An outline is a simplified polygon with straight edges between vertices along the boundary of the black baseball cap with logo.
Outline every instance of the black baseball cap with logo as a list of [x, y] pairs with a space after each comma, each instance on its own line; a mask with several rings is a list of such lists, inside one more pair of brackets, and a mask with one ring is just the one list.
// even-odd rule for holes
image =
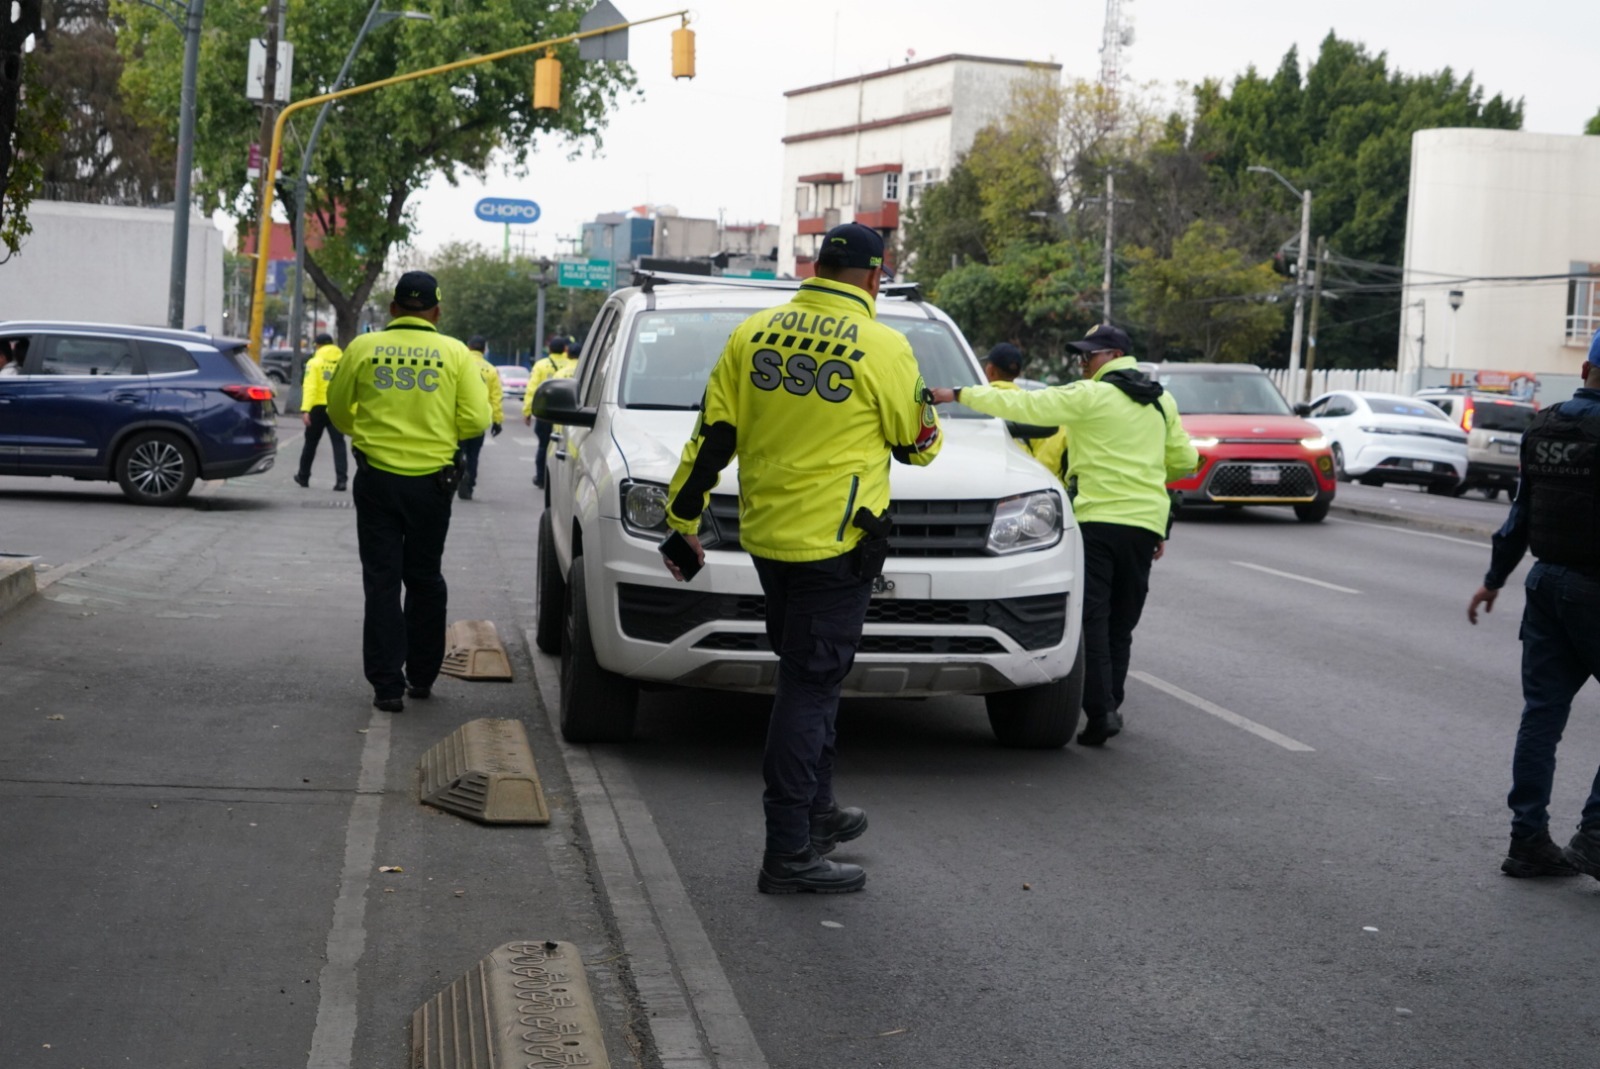
[[440, 303], [439, 285], [435, 277], [424, 271], [409, 271], [402, 275], [396, 285], [392, 302], [407, 311], [428, 311]]
[[877, 231], [860, 223], [850, 222], [833, 227], [824, 235], [816, 260], [819, 265], [858, 268], [882, 268], [884, 261], [884, 243], [882, 235]]
[[1131, 352], [1133, 347], [1131, 339], [1126, 332], [1109, 324], [1098, 324], [1084, 339], [1068, 343], [1073, 348], [1084, 353], [1090, 353], [1106, 350], [1117, 350], [1125, 354]]
[[985, 363], [993, 364], [1003, 372], [1010, 375], [1015, 376], [1020, 374], [1023, 366], [1023, 355], [1014, 344], [1003, 342], [995, 345], [984, 358]]

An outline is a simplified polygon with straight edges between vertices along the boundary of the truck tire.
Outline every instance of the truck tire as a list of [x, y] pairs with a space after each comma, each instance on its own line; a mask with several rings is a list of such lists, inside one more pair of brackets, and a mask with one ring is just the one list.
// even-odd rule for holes
[[1033, 749], [1055, 749], [1063, 747], [1074, 737], [1079, 724], [1086, 667], [1083, 641], [1081, 634], [1075, 663], [1068, 676], [1048, 684], [1028, 688], [992, 693], [984, 696], [992, 730], [998, 742], [1008, 748]]
[[553, 542], [553, 524], [551, 512], [545, 511], [541, 516], [538, 529], [536, 585], [536, 616], [535, 643], [538, 649], [546, 654], [557, 655], [561, 653], [566, 588]]
[[592, 643], [584, 569], [581, 557], [574, 557], [566, 585], [566, 609], [561, 651], [562, 663], [559, 715], [561, 734], [570, 743], [617, 743], [630, 741], [634, 732], [638, 697], [637, 685], [624, 677], [605, 669], [598, 664]]
[[114, 475], [124, 494], [132, 501], [142, 505], [165, 506], [176, 505], [187, 496], [198, 474], [198, 464], [194, 451], [184, 439], [174, 433], [159, 431], [148, 431], [135, 434], [119, 449], [114, 466]]

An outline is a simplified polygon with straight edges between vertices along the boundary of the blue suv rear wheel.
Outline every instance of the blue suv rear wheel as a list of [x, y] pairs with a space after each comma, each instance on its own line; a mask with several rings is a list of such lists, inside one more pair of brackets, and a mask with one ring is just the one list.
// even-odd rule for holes
[[167, 506], [177, 504], [189, 493], [198, 473], [198, 466], [193, 449], [177, 434], [161, 431], [147, 431], [134, 434], [119, 451], [116, 462], [115, 474], [121, 489], [134, 502], [146, 505]]

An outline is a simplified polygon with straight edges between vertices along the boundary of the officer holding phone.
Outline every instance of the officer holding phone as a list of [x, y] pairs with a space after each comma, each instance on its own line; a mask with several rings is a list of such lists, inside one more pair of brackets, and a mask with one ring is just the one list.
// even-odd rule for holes
[[710, 376], [697, 425], [668, 491], [666, 566], [675, 577], [687, 581], [706, 559], [697, 536], [702, 512], [723, 468], [739, 455], [740, 544], [752, 556], [766, 598], [766, 632], [780, 663], [764, 758], [766, 843], [757, 889], [764, 893], [847, 892], [863, 888], [866, 874], [858, 865], [831, 862], [822, 856], [866, 831], [866, 813], [837, 805], [833, 790], [836, 715], [840, 693], [860, 642], [872, 585], [888, 551], [889, 459], [916, 465], [930, 464], [942, 444], [939, 424], [907, 338], [875, 319], [885, 247], [878, 231], [847, 222], [824, 235], [814, 277], [803, 282], [791, 302], [753, 315], [734, 330]]
[[437, 281], [427, 272], [411, 271], [399, 278], [390, 307], [392, 319], [384, 330], [358, 335], [347, 348], [328, 387], [327, 413], [334, 426], [351, 438], [357, 465], [353, 488], [365, 599], [363, 649], [365, 674], [374, 689], [374, 707], [387, 712], [403, 712], [403, 697], [428, 698], [445, 654], [447, 587], [440, 568], [459, 472], [458, 442], [483, 434], [491, 421], [487, 388], [476, 358], [460, 341], [439, 333], [440, 297]]

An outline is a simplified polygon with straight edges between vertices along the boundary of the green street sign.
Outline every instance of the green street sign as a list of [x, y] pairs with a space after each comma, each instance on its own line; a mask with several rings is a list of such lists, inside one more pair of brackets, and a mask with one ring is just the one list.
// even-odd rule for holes
[[558, 261], [558, 285], [562, 287], [611, 290], [614, 285], [613, 263], [608, 260], [593, 259], [584, 261]]
[[725, 277], [752, 278], [751, 279], [767, 280], [776, 279], [775, 271], [760, 269], [727, 268], [722, 272]]

